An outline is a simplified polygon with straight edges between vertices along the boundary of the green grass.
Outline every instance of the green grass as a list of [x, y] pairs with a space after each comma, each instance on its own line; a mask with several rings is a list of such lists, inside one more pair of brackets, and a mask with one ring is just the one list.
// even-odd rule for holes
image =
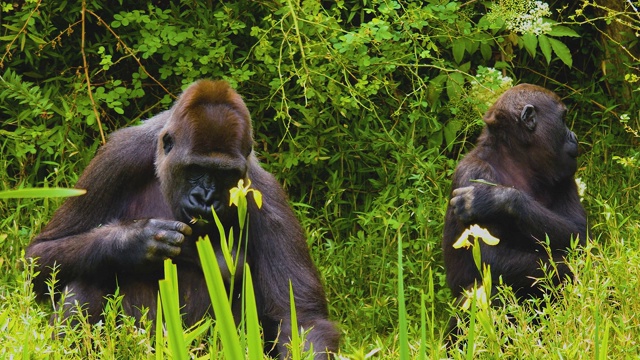
[[[296, 204], [296, 208], [308, 232], [313, 255], [325, 279], [332, 317], [338, 323], [342, 333], [341, 356], [350, 359], [378, 358], [382, 359], [447, 357], [441, 340], [450, 309], [450, 299], [444, 286], [442, 265], [437, 257], [425, 258], [422, 246], [439, 247], [442, 216], [445, 208], [449, 174], [445, 171], [432, 181], [416, 182], [421, 188], [406, 190], [423, 197], [391, 198], [381, 194], [369, 204], [369, 213], [351, 214], [357, 225], [345, 239], [325, 238], [328, 231], [325, 221], [334, 219], [331, 215]], [[505, 357], [522, 359], [633, 358], [640, 352], [640, 298], [640, 233], [637, 179], [637, 170], [623, 167], [611, 160], [617, 149], [597, 140], [602, 134], [592, 130], [583, 142], [587, 150], [582, 157], [578, 175], [587, 185], [584, 203], [589, 215], [592, 240], [587, 247], [572, 253], [569, 262], [576, 275], [576, 281], [566, 286], [559, 301], [552, 303], [544, 300], [518, 307], [508, 292], [501, 293], [506, 303], [504, 307], [488, 310], [491, 332], [479, 324], [473, 329], [473, 348], [468, 350], [465, 344], [448, 356], [456, 359]], [[52, 212], [60, 203], [60, 199], [4, 199], [0, 208], [0, 358], [45, 358], [86, 359], [155, 357], [151, 323], [136, 328], [134, 321], [120, 313], [118, 295], [110, 299], [105, 322], [91, 327], [81, 317], [76, 325], [58, 321], [50, 324], [51, 304], [36, 304], [29, 287], [32, 268], [22, 260], [24, 247], [50, 217]], [[210, 349], [220, 349], [215, 333], [206, 333], [189, 339], [188, 355], [195, 358], [207, 352], [213, 358], [224, 356]], [[424, 160], [429, 166], [448, 168], [442, 157]], [[432, 219], [416, 218], [421, 212], [431, 214]]]

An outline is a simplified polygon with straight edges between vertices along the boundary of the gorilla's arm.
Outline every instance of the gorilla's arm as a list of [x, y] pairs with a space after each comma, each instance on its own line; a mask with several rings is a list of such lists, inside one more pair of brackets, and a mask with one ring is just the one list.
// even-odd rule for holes
[[87, 195], [67, 199], [57, 211], [51, 221], [26, 249], [26, 257], [37, 258], [40, 273], [34, 280], [34, 289], [41, 297], [46, 291], [45, 281], [50, 277], [52, 267], [57, 263], [59, 284], [63, 285], [72, 279], [83, 277], [107, 276], [118, 270], [130, 270], [137, 265], [175, 255], [180, 251], [179, 245], [191, 230], [183, 223], [166, 220], [141, 220], [146, 213], [162, 207], [157, 200], [147, 203], [148, 198], [159, 198], [153, 195], [157, 186], [153, 166], [157, 129], [163, 121], [163, 113], [143, 125], [121, 130], [113, 134], [109, 141], [87, 167], [78, 181], [76, 188], [87, 189]]
[[[472, 224], [495, 221], [500, 224], [499, 228], [516, 227], [511, 229], [531, 240], [534, 244], [545, 240], [545, 235], [549, 236], [552, 249], [566, 249], [570, 247], [571, 238], [579, 237], [582, 244], [586, 241], [586, 216], [584, 210], [580, 205], [575, 183], [573, 177], [553, 186], [547, 186], [545, 192], [550, 194], [550, 202], [546, 206], [524, 191], [513, 187], [500, 185], [505, 183], [505, 178], [513, 174], [503, 174], [488, 162], [481, 160], [479, 154], [486, 149], [476, 149], [461, 161], [453, 180], [450, 206], [453, 216], [463, 223], [465, 228]], [[512, 236], [508, 238], [513, 238], [514, 231], [506, 231]]]
[[580, 201], [573, 191], [559, 192], [557, 202], [566, 205], [559, 209], [552, 209], [544, 206], [524, 192], [511, 187], [476, 184], [454, 189], [450, 203], [455, 214], [466, 224], [472, 224], [476, 221], [484, 221], [498, 218], [512, 219], [521, 233], [530, 235], [534, 241], [545, 241], [545, 236], [548, 235], [553, 249], [564, 249], [569, 248], [571, 239], [579, 237], [581, 243], [585, 242], [586, 236], [584, 230], [586, 226], [584, 211], [581, 206], [566, 206]]

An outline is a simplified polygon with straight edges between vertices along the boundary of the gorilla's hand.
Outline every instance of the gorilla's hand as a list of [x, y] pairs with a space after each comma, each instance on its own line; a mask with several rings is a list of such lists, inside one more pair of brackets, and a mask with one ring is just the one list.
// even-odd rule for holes
[[120, 260], [116, 262], [125, 265], [159, 262], [167, 258], [172, 258], [178, 256], [181, 251], [181, 246], [187, 236], [191, 235], [192, 229], [187, 224], [173, 220], [149, 219], [143, 219], [120, 225], [120, 230], [113, 233], [114, 239], [116, 246], [120, 248]]
[[494, 186], [482, 184], [475, 185], [458, 188], [453, 190], [450, 204], [455, 215], [464, 223], [470, 223], [474, 221], [483, 220], [496, 217], [501, 215], [506, 216], [514, 215], [514, 209], [518, 208], [518, 202], [521, 192], [514, 188], [502, 186]]

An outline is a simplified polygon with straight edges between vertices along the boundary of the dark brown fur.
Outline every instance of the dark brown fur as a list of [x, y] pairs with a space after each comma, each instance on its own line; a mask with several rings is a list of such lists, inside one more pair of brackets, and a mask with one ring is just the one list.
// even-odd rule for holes
[[[307, 346], [312, 343], [318, 358], [326, 358], [325, 351], [338, 351], [338, 333], [328, 317], [325, 295], [319, 276], [308, 251], [305, 234], [290, 208], [286, 195], [273, 176], [262, 169], [252, 151], [252, 133], [249, 113], [240, 96], [223, 81], [200, 81], [188, 87], [171, 109], [148, 120], [142, 125], [116, 131], [81, 175], [76, 187], [88, 190], [85, 196], [68, 199], [58, 210], [51, 221], [27, 248], [26, 256], [38, 259], [40, 275], [34, 279], [34, 290], [42, 299], [47, 291], [45, 281], [50, 278], [52, 265], [58, 264], [58, 292], [65, 287], [73, 293], [71, 299], [85, 305], [92, 322], [100, 320], [105, 296], [113, 292], [118, 284], [126, 313], [140, 317], [140, 307], [149, 307], [149, 317], [155, 316], [158, 280], [163, 277], [162, 260], [171, 257], [178, 269], [183, 318], [186, 324], [192, 324], [212, 310], [195, 245], [198, 236], [208, 235], [220, 255], [219, 235], [211, 216], [211, 205], [215, 208], [226, 228], [237, 227], [236, 207], [229, 209], [228, 191], [241, 178], [250, 178], [253, 188], [262, 192], [264, 204], [260, 210], [249, 200], [249, 243], [245, 254], [253, 273], [259, 313], [267, 342], [280, 338], [277, 350], [283, 358], [287, 352], [284, 345], [290, 337], [289, 280], [293, 284], [299, 325], [306, 330], [310, 329]], [[193, 217], [208, 220], [186, 225]], [[228, 282], [228, 269], [221, 265]]]
[[[552, 257], [558, 268], [557, 284], [572, 274], [563, 260], [572, 238], [578, 238], [580, 244], [585, 244], [587, 228], [585, 212], [580, 202], [574, 177], [577, 165], [578, 145], [575, 136], [562, 121], [567, 109], [553, 92], [534, 85], [523, 84], [506, 91], [484, 115], [485, 127], [475, 148], [461, 160], [454, 174], [450, 204], [446, 213], [443, 246], [447, 282], [456, 298], [462, 297], [463, 291], [479, 281], [480, 275], [474, 263], [470, 249], [455, 249], [451, 247], [465, 229], [474, 223], [484, 227], [501, 240], [497, 246], [489, 246], [480, 242], [482, 262], [490, 265], [494, 285], [499, 283], [499, 276], [506, 285], [511, 286], [519, 297], [541, 296], [542, 291], [534, 279], [544, 277], [540, 265], [551, 261], [542, 244], [548, 234]], [[497, 186], [479, 183], [472, 180], [484, 180]]]

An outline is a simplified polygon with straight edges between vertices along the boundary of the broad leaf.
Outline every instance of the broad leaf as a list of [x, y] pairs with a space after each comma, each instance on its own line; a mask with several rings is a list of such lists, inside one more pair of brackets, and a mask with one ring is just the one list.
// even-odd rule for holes
[[560, 37], [564, 36], [575, 37], [580, 37], [580, 35], [570, 28], [565, 26], [559, 25], [554, 25], [549, 32], [547, 32], [548, 35], [553, 36]]
[[540, 35], [538, 38], [539, 45], [542, 52], [546, 59], [548, 64], [550, 63], [551, 59], [551, 52], [552, 52], [550, 43], [548, 37], [544, 35]]
[[571, 53], [569, 49], [565, 44], [558, 40], [553, 38], [549, 38], [550, 43], [553, 50], [556, 55], [570, 68], [572, 67], [572, 57]]
[[535, 57], [538, 44], [538, 39], [535, 35], [530, 33], [527, 33], [522, 36], [522, 40], [525, 48], [532, 57]]
[[452, 47], [453, 54], [455, 62], [458, 64], [463, 60], [464, 53], [466, 48], [465, 43], [463, 39], [458, 39], [453, 42]]

